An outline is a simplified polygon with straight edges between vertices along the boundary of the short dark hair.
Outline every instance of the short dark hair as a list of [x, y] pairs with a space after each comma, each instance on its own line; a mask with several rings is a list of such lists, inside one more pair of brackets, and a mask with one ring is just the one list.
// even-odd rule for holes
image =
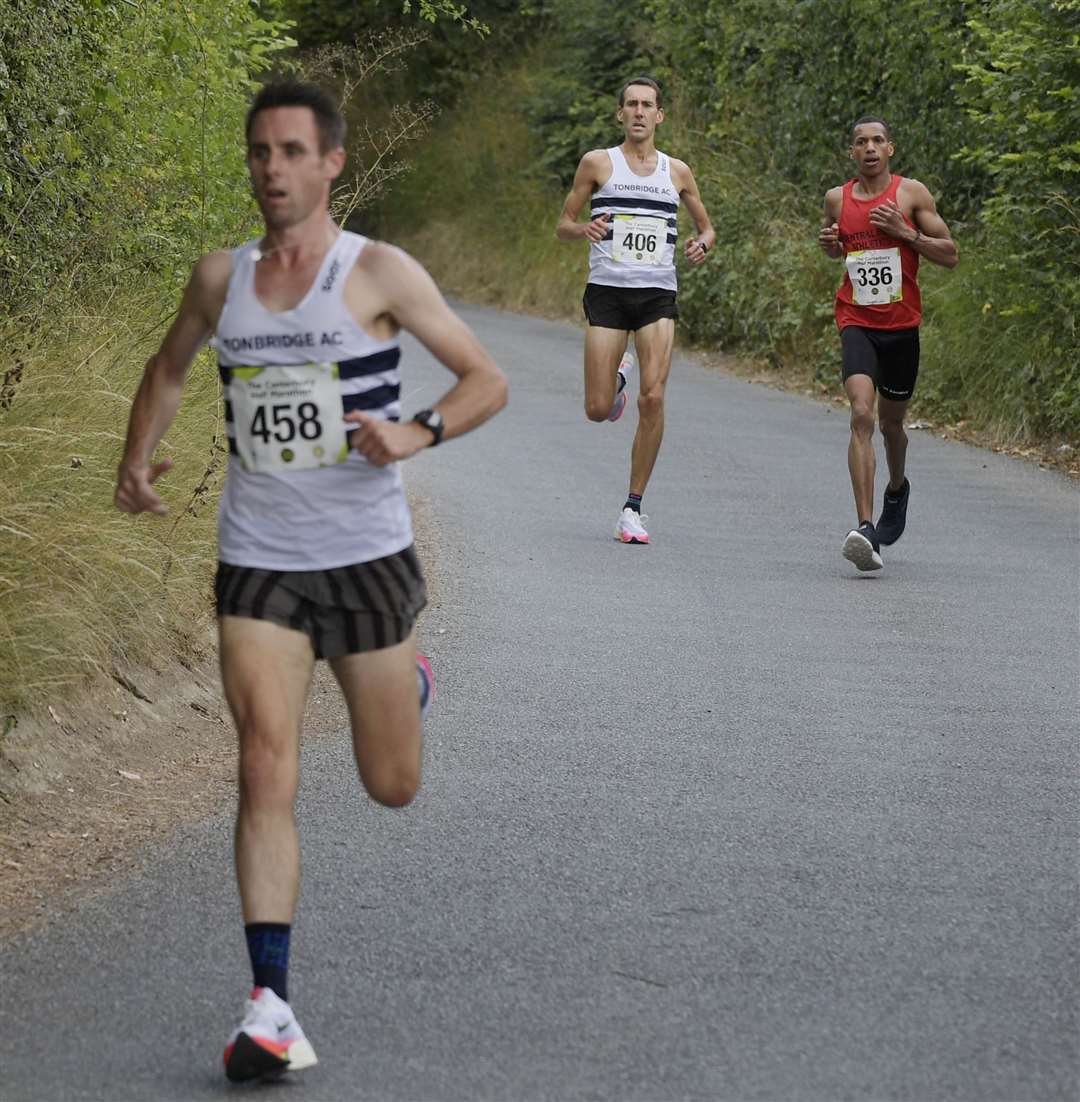
[[272, 108], [294, 106], [309, 108], [313, 113], [318, 131], [320, 152], [324, 154], [345, 144], [346, 122], [334, 98], [320, 86], [290, 78], [282, 78], [270, 82], [263, 86], [254, 97], [246, 118], [245, 135], [249, 143], [254, 118], [261, 111]]
[[876, 123], [881, 125], [885, 132], [886, 139], [891, 142], [892, 138], [891, 131], [885, 120], [877, 116], [869, 115], [861, 117], [854, 122], [851, 128], [850, 135], [850, 141], [854, 142], [855, 131], [858, 126], [866, 124]]
[[662, 107], [662, 94], [660, 86], [653, 78], [646, 76], [641, 76], [625, 81], [619, 90], [618, 99], [618, 106], [623, 107], [625, 94], [629, 86], [638, 85], [648, 86], [653, 89], [656, 94], [657, 107]]

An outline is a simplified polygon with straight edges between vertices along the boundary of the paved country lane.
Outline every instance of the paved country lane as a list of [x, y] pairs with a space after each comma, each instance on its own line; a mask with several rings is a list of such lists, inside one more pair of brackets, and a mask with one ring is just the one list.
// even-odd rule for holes
[[[1026, 464], [913, 432], [909, 529], [878, 576], [859, 576], [838, 552], [851, 515], [844, 412], [677, 362], [670, 387], [667, 437], [645, 503], [653, 545], [624, 548], [611, 538], [626, 487], [633, 409], [617, 425], [589, 425], [581, 411], [581, 331], [554, 323], [469, 307], [462, 311], [511, 377], [511, 406], [477, 436], [426, 452], [407, 471], [439, 543], [434, 600], [421, 626], [441, 687], [428, 731], [424, 790], [412, 809], [389, 813], [360, 797], [342, 737], [309, 742], [300, 811], [306, 868], [290, 978], [294, 1005], [322, 1063], [283, 1089], [290, 1099], [1072, 1099], [1077, 1087], [1076, 832], [1078, 581], [1076, 485]], [[0, 1097], [14, 1099], [190, 1099], [228, 1096], [217, 1062], [249, 981], [230, 864], [229, 813], [185, 830], [110, 895], [31, 937], [0, 947]], [[405, 409], [430, 404], [445, 382], [412, 343], [405, 356]]]

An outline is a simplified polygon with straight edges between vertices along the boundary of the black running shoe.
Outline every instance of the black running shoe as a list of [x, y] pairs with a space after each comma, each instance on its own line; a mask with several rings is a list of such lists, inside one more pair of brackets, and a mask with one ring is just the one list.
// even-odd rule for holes
[[873, 523], [865, 522], [856, 529], [850, 531], [846, 537], [842, 549], [843, 556], [854, 564], [860, 571], [873, 571], [882, 569], [883, 561], [880, 555], [880, 542]]
[[910, 482], [906, 478], [900, 492], [893, 492], [886, 487], [882, 512], [876, 526], [876, 530], [879, 543], [887, 546], [895, 543], [904, 532], [906, 521], [906, 513], [910, 491]]

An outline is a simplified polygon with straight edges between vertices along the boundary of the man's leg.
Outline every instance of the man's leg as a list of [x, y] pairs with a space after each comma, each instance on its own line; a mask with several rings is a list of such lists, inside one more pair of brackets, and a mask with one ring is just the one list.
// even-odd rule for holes
[[635, 347], [638, 358], [640, 390], [638, 400], [639, 419], [631, 453], [630, 494], [643, 496], [656, 461], [664, 431], [664, 401], [666, 385], [670, 373], [675, 324], [672, 318], [662, 318], [637, 330], [635, 334]]
[[908, 439], [904, 427], [904, 419], [908, 404], [907, 400], [892, 400], [878, 394], [878, 418], [884, 441], [889, 473], [889, 479], [883, 497], [883, 507], [876, 526], [879, 542], [885, 545], [893, 545], [905, 531], [910, 485], [905, 474], [905, 464]]
[[617, 391], [617, 371], [628, 342], [628, 331], [589, 325], [586, 330], [585, 347], [585, 412], [590, 421], [601, 422], [607, 420], [611, 414]]
[[399, 807], [408, 804], [415, 796], [420, 783], [422, 736], [414, 634], [398, 645], [330, 659], [330, 665], [341, 686], [349, 708], [356, 762], [362, 781], [371, 797], [386, 806]]
[[239, 737], [239, 801], [235, 841], [236, 868], [255, 987], [243, 1020], [231, 1036], [225, 1050], [226, 1075], [237, 1082], [287, 1070], [299, 1070], [317, 1063], [316, 1056], [285, 1000], [289, 939], [299, 882], [299, 846], [293, 810], [299, 775], [299, 740], [303, 709], [313, 669], [313, 651], [307, 636], [267, 621], [225, 614], [219, 618], [220, 658], [225, 692]]
[[291, 923], [299, 885], [299, 846], [294, 817], [294, 802], [298, 784], [300, 727], [315, 659], [308, 636], [268, 621], [225, 615], [219, 619], [220, 657], [225, 693], [239, 736], [239, 804], [236, 828], [236, 868], [245, 922]]
[[874, 414], [876, 392], [873, 380], [867, 375], [856, 374], [848, 377], [843, 384], [851, 405], [850, 425], [851, 431], [848, 453], [848, 462], [857, 515], [857, 524], [872, 520], [875, 467], [875, 456], [873, 444]]
[[908, 440], [904, 427], [904, 420], [908, 405], [908, 401], [894, 401], [878, 395], [878, 420], [882, 434], [889, 473], [888, 489], [899, 492], [905, 481], [905, 465]]
[[844, 385], [851, 404], [851, 431], [848, 453], [848, 463], [859, 526], [848, 532], [842, 547], [842, 555], [863, 571], [880, 570], [884, 564], [880, 555], [880, 543], [872, 521], [875, 457], [872, 438], [874, 426], [875, 384], [870, 376], [863, 374], [850, 374], [845, 378]]

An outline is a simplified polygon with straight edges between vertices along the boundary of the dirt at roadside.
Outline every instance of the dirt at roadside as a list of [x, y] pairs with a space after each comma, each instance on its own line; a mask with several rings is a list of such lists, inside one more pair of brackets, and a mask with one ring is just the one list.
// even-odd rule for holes
[[[120, 669], [90, 684], [77, 704], [56, 705], [22, 718], [4, 739], [0, 765], [0, 938], [28, 929], [99, 889], [134, 866], [142, 847], [166, 837], [177, 824], [211, 814], [232, 803], [235, 791], [235, 734], [222, 698], [215, 659], [209, 647], [201, 662], [177, 663], [163, 670], [140, 667]], [[340, 731], [349, 725], [344, 705], [329, 669], [319, 663], [308, 703], [304, 734]]]

